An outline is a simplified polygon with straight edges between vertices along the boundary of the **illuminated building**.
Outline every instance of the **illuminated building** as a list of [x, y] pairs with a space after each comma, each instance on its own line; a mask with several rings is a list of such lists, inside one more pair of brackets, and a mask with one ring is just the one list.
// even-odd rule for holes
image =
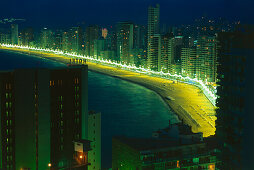
[[88, 115], [88, 138], [91, 142], [91, 148], [92, 150], [88, 152], [88, 161], [91, 165], [88, 168], [88, 170], [101, 170], [101, 113], [97, 113], [93, 111], [90, 111]]
[[145, 26], [141, 25], [135, 25], [134, 28], [133, 46], [136, 49], [141, 49], [146, 50], [147, 46], [147, 30]]
[[105, 48], [106, 44], [104, 43], [106, 43], [105, 39], [102, 38], [94, 40], [94, 58], [101, 59], [105, 57], [102, 55], [101, 56], [101, 52], [105, 50], [106, 46]]
[[218, 55], [218, 82], [217, 93], [218, 97], [217, 102], [217, 107], [216, 134], [219, 145], [220, 154], [218, 156], [222, 163], [220, 169], [240, 169], [245, 170], [254, 169], [254, 163], [253, 159], [254, 149], [254, 133], [253, 135], [254, 123], [253, 111], [254, 81], [253, 77], [254, 71], [254, 27], [252, 26], [240, 26], [235, 32], [227, 33], [218, 33], [218, 44], [219, 48]]
[[93, 26], [89, 26], [86, 28], [86, 32], [85, 36], [86, 34], [85, 43], [86, 41], [85, 46], [86, 47], [85, 50], [86, 50], [85, 54], [88, 56], [94, 56], [94, 41], [98, 39], [99, 37], [99, 26], [97, 25], [91, 25]]
[[71, 66], [67, 68], [45, 69], [23, 69], [0, 73], [0, 100], [1, 122], [0, 126], [1, 130], [0, 151], [0, 169], [8, 170], [26, 168], [42, 170], [47, 169], [49, 164], [54, 169], [71, 167], [78, 164], [77, 157], [78, 156], [74, 150], [74, 141], [80, 141], [88, 138], [88, 106], [87, 97], [88, 93], [87, 88], [87, 66]]
[[12, 24], [11, 27], [11, 38], [12, 44], [13, 44], [17, 45], [18, 43], [18, 25], [16, 24]]
[[57, 30], [54, 35], [53, 49], [62, 50], [62, 31]]
[[156, 71], [160, 71], [161, 69], [161, 41], [159, 24], [160, 18], [160, 8], [158, 4], [157, 3], [156, 7], [149, 6], [148, 11], [148, 43], [147, 47], [148, 63], [148, 67], [152, 70]]
[[0, 42], [3, 43], [7, 44], [11, 44], [11, 38], [10, 34], [2, 33], [0, 33]]
[[[24, 29], [20, 32], [19, 38], [20, 38], [19, 44], [25, 46], [33, 46], [34, 44], [33, 45], [34, 41], [34, 32], [33, 28], [29, 27]], [[37, 44], [40, 45], [42, 44]]]
[[195, 78], [196, 70], [196, 48], [192, 47], [193, 48], [182, 48], [181, 57], [181, 75], [183, 76], [187, 76], [191, 78]]
[[52, 48], [53, 46], [53, 32], [50, 30], [46, 28], [43, 28], [41, 32], [41, 37], [40, 42], [41, 40], [41, 47], [44, 48]]
[[68, 34], [68, 38], [69, 46], [68, 51], [70, 52], [74, 52], [80, 54], [82, 53], [83, 37], [83, 31], [81, 27], [73, 27], [69, 30]]
[[62, 51], [66, 51], [64, 52], [69, 51], [69, 37], [68, 32], [64, 31], [62, 34], [62, 41], [61, 45], [62, 47]]
[[106, 50], [104, 51], [100, 51], [100, 55], [103, 56], [103, 59], [112, 60], [110, 61], [116, 60], [116, 52], [112, 50]]
[[153, 138], [148, 138], [144, 139], [140, 138], [114, 137], [112, 140], [112, 170], [139, 169], [145, 170], [164, 169], [202, 169], [215, 170], [215, 166], [217, 161], [215, 156], [216, 150], [215, 151], [216, 143], [213, 138], [208, 138], [203, 141], [202, 137], [202, 133], [194, 134], [191, 132], [191, 128], [186, 125], [177, 124], [175, 125], [170, 125], [170, 127], [157, 131], [153, 133]]
[[205, 82], [216, 82], [216, 77], [217, 59], [217, 55], [216, 38], [214, 37], [202, 36], [198, 38], [197, 43], [197, 51], [196, 70], [196, 78]]
[[133, 40], [134, 36], [133, 34], [134, 28], [132, 23], [128, 22], [121, 22], [117, 24], [117, 56], [120, 60], [122, 63], [129, 64], [134, 64], [134, 56], [133, 58], [130, 54], [130, 50], [133, 49]]
[[173, 73], [171, 72], [171, 68], [173, 57], [173, 43], [172, 43], [174, 39], [173, 38], [171, 34], [165, 34], [164, 36], [163, 34], [161, 41], [162, 41], [161, 44], [161, 65], [162, 71], [167, 73], [168, 72]]

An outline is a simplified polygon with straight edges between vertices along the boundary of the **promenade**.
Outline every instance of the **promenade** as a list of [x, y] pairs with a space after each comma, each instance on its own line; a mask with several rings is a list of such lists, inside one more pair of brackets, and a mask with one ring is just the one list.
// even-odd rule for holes
[[[89, 70], [94, 71], [105, 74], [115, 77], [130, 81], [141, 85], [146, 87], [158, 93], [172, 109], [184, 122], [192, 127], [192, 132], [202, 132], [204, 137], [207, 137], [215, 134], [215, 122], [216, 118], [215, 113], [215, 108], [201, 91], [195, 86], [183, 83], [181, 83], [161, 78], [148, 76], [148, 75], [137, 73], [117, 68], [94, 63], [87, 62]], [[0, 49], [10, 50], [38, 56], [38, 57], [51, 59], [53, 60], [62, 62], [67, 64], [70, 63], [70, 58], [68, 57], [53, 54], [27, 50], [10, 48], [0, 47]]]

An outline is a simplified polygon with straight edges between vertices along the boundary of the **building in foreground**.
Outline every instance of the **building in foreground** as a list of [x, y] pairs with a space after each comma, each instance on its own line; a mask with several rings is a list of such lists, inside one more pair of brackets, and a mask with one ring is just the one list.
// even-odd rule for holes
[[115, 170], [136, 169], [140, 170], [171, 169], [184, 169], [188, 170], [193, 169], [202, 169], [215, 170], [215, 165], [217, 161], [215, 155], [216, 149], [215, 151], [216, 144], [213, 138], [207, 138], [203, 142], [202, 133], [195, 134], [191, 133], [191, 128], [185, 125], [177, 124], [171, 126], [167, 128], [153, 133], [153, 138], [146, 139], [138, 138], [116, 137], [112, 138], [112, 169]]
[[94, 111], [89, 111], [88, 118], [88, 138], [91, 142], [91, 148], [92, 150], [88, 152], [88, 161], [91, 165], [88, 168], [88, 170], [101, 170], [101, 113], [98, 113]]
[[82, 66], [72, 66], [61, 69], [23, 69], [12, 71], [0, 72], [0, 110], [1, 114], [0, 131], [0, 169], [9, 170], [17, 169], [44, 170], [49, 168], [54, 169], [58, 169], [72, 167], [86, 169], [88, 164], [86, 151], [90, 150], [89, 147], [83, 149], [84, 154], [79, 150], [74, 150], [74, 143], [75, 141], [85, 145], [90, 145], [90, 141], [84, 141], [88, 136], [88, 126], [87, 77], [88, 79], [87, 65]]
[[240, 26], [237, 31], [230, 33], [220, 33], [218, 36], [219, 43], [218, 74], [218, 84], [217, 93], [218, 97], [217, 102], [217, 107], [216, 134], [219, 145], [220, 154], [218, 156], [222, 163], [220, 169], [240, 169], [245, 170], [254, 169], [254, 135], [253, 131], [254, 127], [253, 120], [254, 122], [253, 111], [254, 81], [253, 77], [254, 73], [254, 26]]

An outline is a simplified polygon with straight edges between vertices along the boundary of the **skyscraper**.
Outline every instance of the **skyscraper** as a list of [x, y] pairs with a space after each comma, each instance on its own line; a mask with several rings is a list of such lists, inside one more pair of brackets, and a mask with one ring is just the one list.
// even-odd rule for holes
[[19, 43], [20, 45], [29, 46], [33, 45], [34, 37], [34, 32], [33, 28], [29, 27], [24, 29], [23, 29], [20, 34], [20, 39]]
[[253, 123], [254, 119], [253, 112], [254, 81], [253, 77], [254, 71], [254, 26], [241, 26], [238, 31], [230, 33], [219, 33], [218, 36], [219, 47], [218, 62], [218, 84], [217, 93], [218, 97], [217, 102], [217, 107], [216, 134], [219, 145], [220, 154], [218, 156], [222, 164], [220, 169], [238, 169], [247, 170], [254, 169], [254, 135], [253, 131], [254, 127]]
[[134, 28], [132, 23], [128, 22], [121, 22], [117, 24], [117, 56], [120, 60], [123, 63], [130, 64], [134, 64], [134, 59], [130, 54], [130, 50], [133, 49], [133, 34]]
[[197, 50], [196, 75], [198, 80], [200, 80], [210, 82], [216, 82], [217, 55], [216, 38], [217, 37], [214, 37], [202, 36], [198, 38], [197, 45]]
[[53, 32], [47, 28], [43, 28], [41, 31], [41, 47], [44, 48], [52, 48], [53, 46]]
[[187, 76], [191, 78], [195, 78], [196, 68], [195, 70], [196, 62], [196, 48], [192, 47], [193, 48], [182, 48], [181, 57], [181, 70], [182, 68], [181, 72], [182, 76]]
[[94, 41], [98, 39], [99, 37], [99, 26], [97, 25], [90, 25], [92, 26], [88, 26], [86, 29], [86, 34], [85, 43], [86, 41], [85, 45], [86, 43], [85, 47], [87, 48], [85, 48], [86, 52], [85, 54], [88, 56], [92, 56], [93, 58], [94, 54]]
[[11, 38], [12, 44], [13, 44], [17, 45], [18, 43], [18, 25], [16, 24], [12, 24], [11, 27]]
[[0, 73], [0, 100], [1, 122], [0, 126], [1, 130], [0, 141], [0, 168], [7, 170], [27, 168], [40, 170], [44, 170], [50, 167], [55, 169], [71, 167], [77, 164], [74, 148], [74, 141], [80, 141], [88, 138], [88, 127], [87, 78], [87, 66], [73, 66], [68, 68], [58, 69], [24, 69]]
[[79, 54], [82, 53], [83, 37], [83, 31], [81, 27], [73, 27], [69, 30], [68, 34], [70, 35], [68, 35], [69, 45], [69, 50], [70, 52], [74, 52]]
[[151, 70], [160, 71], [161, 67], [161, 50], [160, 52], [161, 46], [160, 27], [159, 28], [160, 14], [160, 7], [157, 3], [156, 7], [149, 6], [148, 11], [148, 52], [148, 66]]

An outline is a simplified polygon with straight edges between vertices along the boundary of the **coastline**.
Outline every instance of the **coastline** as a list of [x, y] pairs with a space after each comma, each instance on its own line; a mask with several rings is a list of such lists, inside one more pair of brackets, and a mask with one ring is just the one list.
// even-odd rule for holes
[[[173, 81], [156, 77], [153, 77], [146, 75], [125, 70], [118, 68], [87, 62], [89, 70], [114, 77], [118, 78], [138, 84], [143, 86], [157, 93], [165, 102], [177, 116], [187, 124], [191, 126], [193, 132], [202, 132], [204, 137], [207, 137], [215, 134], [215, 108], [206, 97], [204, 94], [202, 94], [198, 88], [192, 85], [181, 83], [174, 83]], [[49, 53], [18, 49], [2, 47], [0, 45], [0, 49], [12, 51], [35, 56], [35, 57], [44, 58], [52, 60], [66, 64], [70, 64], [70, 58], [67, 57]]]

